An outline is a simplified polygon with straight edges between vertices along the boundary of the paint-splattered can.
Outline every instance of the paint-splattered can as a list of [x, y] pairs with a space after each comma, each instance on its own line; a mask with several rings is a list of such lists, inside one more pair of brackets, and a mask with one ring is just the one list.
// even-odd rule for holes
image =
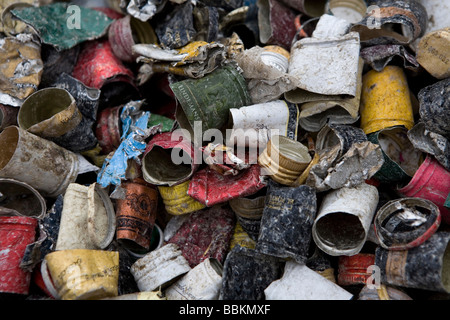
[[368, 271], [369, 266], [373, 266], [375, 263], [375, 255], [368, 253], [360, 253], [350, 256], [340, 256], [338, 260], [338, 270], [337, 283], [342, 286], [346, 286], [357, 285], [361, 284], [365, 285], [372, 274], [373, 273]]
[[243, 77], [236, 68], [230, 66], [226, 66], [216, 70], [200, 79], [188, 79], [170, 84], [170, 86], [181, 106], [176, 112], [176, 118], [182, 129], [186, 129], [191, 135], [191, 140], [194, 140], [194, 129], [196, 121], [200, 121], [202, 133], [209, 129], [221, 129], [227, 123], [229, 115], [229, 109], [234, 108], [238, 108], [251, 104], [251, 99], [248, 92], [247, 85]]
[[35, 241], [38, 220], [33, 217], [7, 216], [0, 216], [0, 293], [8, 293], [24, 295], [28, 295], [31, 278], [31, 273], [21, 268], [20, 265], [27, 246]]
[[159, 288], [163, 289], [169, 285], [174, 281], [191, 270], [191, 269], [187, 261], [182, 254], [179, 247], [175, 244], [166, 244], [157, 250], [151, 251], [143, 257], [139, 259], [131, 266], [130, 270], [134, 277], [140, 291], [152, 291]]
[[[317, 202], [315, 190], [311, 187], [304, 185], [294, 188], [281, 185], [271, 180], [268, 186], [265, 205], [261, 222], [260, 231], [255, 250], [261, 253], [281, 258], [291, 258], [301, 263], [306, 261], [311, 241], [311, 228], [314, 222], [316, 216]], [[286, 228], [287, 224], [291, 227]]]
[[[324, 196], [317, 217], [314, 222], [312, 229], [312, 233], [314, 241], [319, 248], [331, 256], [352, 255], [359, 253], [366, 241], [377, 206], [379, 199], [378, 191], [376, 187], [363, 183], [355, 187], [344, 187], [331, 191]], [[362, 203], [360, 199], [366, 199]]]
[[441, 220], [441, 215], [437, 206], [429, 200], [418, 198], [400, 198], [402, 199], [392, 200], [383, 205], [378, 211], [374, 219], [374, 229], [380, 246], [389, 250], [407, 250], [421, 244], [431, 237], [439, 228]]
[[395, 66], [386, 66], [380, 73], [372, 69], [363, 76], [363, 82], [360, 111], [361, 117], [361, 127], [367, 135], [389, 127], [404, 125], [409, 131], [414, 125], [414, 121], [413, 110], [406, 76], [402, 68]]
[[206, 207], [205, 205], [197, 201], [191, 197], [187, 193], [189, 187], [190, 179], [177, 185], [169, 186], [158, 186], [158, 189], [164, 204], [167, 212], [172, 215], [181, 215], [191, 213], [202, 209]]
[[272, 282], [279, 278], [282, 272], [282, 264], [279, 259], [259, 253], [257, 251], [237, 245], [229, 252], [224, 263], [221, 292], [220, 296], [221, 300], [264, 300], [264, 291]]
[[116, 239], [126, 247], [141, 249], [150, 249], [151, 235], [156, 219], [158, 199], [158, 193], [156, 189], [144, 183], [140, 183], [131, 181], [126, 181], [121, 186], [125, 192], [125, 199], [116, 199], [116, 214], [117, 224]]
[[78, 173], [78, 159], [75, 154], [59, 146], [52, 142], [37, 136], [15, 126], [11, 126], [0, 132], [0, 149], [4, 151], [0, 154], [0, 177], [16, 179], [27, 183], [40, 192], [45, 197], [55, 197], [64, 192], [68, 185], [76, 180]]
[[405, 197], [416, 197], [429, 200], [438, 206], [443, 222], [450, 224], [450, 210], [444, 207], [445, 200], [450, 192], [450, 172], [443, 167], [434, 157], [427, 155], [424, 162], [420, 166], [409, 183], [405, 186], [396, 190], [399, 194]]
[[438, 231], [422, 244], [408, 250], [389, 250], [379, 247], [375, 250], [375, 263], [381, 270], [381, 283], [389, 285], [435, 291], [438, 292], [450, 292], [450, 287], [448, 279], [450, 273], [449, 266], [449, 252], [448, 248], [450, 239], [450, 232]]
[[47, 209], [46, 201], [39, 192], [27, 183], [13, 179], [4, 178], [0, 178], [0, 192], [1, 196], [0, 205], [1, 203], [0, 211], [0, 215], [12, 215], [33, 217], [39, 219], [43, 218], [46, 213]]

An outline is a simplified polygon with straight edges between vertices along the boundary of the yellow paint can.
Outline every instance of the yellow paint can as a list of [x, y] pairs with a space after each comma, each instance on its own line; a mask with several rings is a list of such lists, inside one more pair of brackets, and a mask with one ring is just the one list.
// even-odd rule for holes
[[404, 125], [409, 131], [414, 125], [414, 119], [410, 93], [405, 73], [402, 68], [395, 66], [386, 66], [380, 73], [372, 69], [363, 76], [363, 86], [361, 96], [360, 114], [361, 120], [361, 127], [366, 134], [372, 133], [387, 128], [395, 126]]
[[187, 193], [189, 187], [190, 179], [180, 184], [172, 186], [158, 186], [158, 189], [161, 196], [167, 212], [172, 215], [181, 215], [197, 211], [205, 208], [205, 205], [190, 197]]

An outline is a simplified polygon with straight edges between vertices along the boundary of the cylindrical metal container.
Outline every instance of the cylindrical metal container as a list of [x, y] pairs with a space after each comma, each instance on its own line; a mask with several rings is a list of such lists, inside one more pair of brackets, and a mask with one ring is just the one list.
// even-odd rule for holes
[[400, 198], [402, 199], [392, 200], [383, 205], [378, 211], [374, 219], [374, 229], [380, 246], [389, 250], [407, 250], [421, 244], [430, 238], [439, 228], [441, 221], [441, 215], [437, 206], [431, 201], [419, 198]]
[[450, 172], [443, 167], [434, 157], [427, 155], [426, 159], [421, 165], [407, 185], [397, 190], [398, 193], [404, 197], [416, 197], [429, 200], [438, 206], [443, 222], [450, 225], [450, 210], [444, 206], [447, 197], [450, 192]]
[[407, 134], [408, 130], [402, 126], [395, 126], [383, 129], [367, 135], [367, 139], [371, 142], [380, 145], [382, 152], [383, 152], [384, 162], [382, 166], [375, 174], [373, 178], [381, 182], [388, 183], [402, 183], [409, 181], [419, 167], [422, 160], [422, 152], [416, 150], [409, 139]]
[[193, 141], [195, 121], [200, 121], [202, 133], [209, 129], [221, 129], [228, 122], [229, 110], [233, 108], [238, 108], [251, 104], [251, 99], [247, 89], [247, 85], [243, 76], [233, 67], [227, 66], [218, 69], [200, 79], [188, 79], [170, 84], [170, 87], [175, 95], [176, 99], [180, 102], [181, 108], [177, 108], [176, 114], [176, 118], [179, 123], [181, 128], [189, 131]]
[[361, 119], [361, 127], [367, 135], [368, 134], [387, 128], [401, 125], [410, 130], [414, 125], [414, 118], [409, 89], [406, 76], [402, 68], [390, 65], [385, 67], [380, 73], [374, 70], [368, 71], [363, 77], [363, 82], [360, 111]]
[[286, 185], [292, 184], [306, 168], [311, 160], [312, 160], [307, 147], [297, 141], [281, 135], [276, 135], [271, 138], [267, 144], [267, 146], [258, 158], [258, 163], [261, 167], [263, 175], [268, 175], [276, 182]]
[[150, 249], [152, 231], [156, 220], [158, 199], [158, 194], [157, 190], [143, 183], [129, 181], [122, 183], [121, 187], [125, 190], [125, 195], [124, 199], [116, 199], [116, 211], [117, 227], [116, 236], [117, 240], [125, 246], [131, 249]]
[[264, 44], [279, 46], [289, 51], [296, 32], [296, 30], [294, 22], [296, 15], [294, 10], [280, 1], [276, 0], [257, 0], [258, 14], [259, 40]]
[[116, 223], [114, 208], [108, 194], [95, 183], [91, 184], [89, 187], [75, 183], [70, 183], [64, 194], [63, 206], [59, 228], [58, 237], [55, 250], [83, 249], [102, 250], [106, 248], [114, 238]]
[[47, 206], [46, 201], [39, 192], [28, 184], [14, 179], [0, 178], [0, 183], [1, 205], [0, 212], [9, 215], [13, 215], [33, 217], [39, 219], [43, 217], [47, 211]]
[[366, 253], [360, 253], [350, 256], [340, 256], [338, 260], [338, 270], [337, 283], [342, 286], [360, 285], [361, 284], [365, 285], [372, 273], [368, 271], [368, 267], [375, 265], [375, 255]]
[[187, 261], [183, 256], [177, 244], [167, 244], [156, 250], [150, 252], [143, 257], [139, 259], [131, 266], [130, 270], [134, 277], [140, 291], [152, 291], [161, 287], [161, 289], [167, 287], [183, 275], [189, 272], [191, 269]]
[[195, 149], [189, 140], [183, 137], [179, 139], [175, 138], [177, 135], [170, 132], [165, 132], [153, 136], [147, 145], [142, 158], [142, 171], [144, 180], [151, 184], [159, 186], [164, 185], [173, 186], [188, 180], [196, 170], [201, 162], [197, 157]]
[[325, 7], [325, 11], [330, 13], [337, 17], [345, 20], [351, 23], [356, 23], [361, 21], [366, 14], [367, 8], [366, 2], [363, 0], [328, 0]]
[[[312, 236], [317, 246], [326, 253], [333, 256], [348, 255], [354, 255], [360, 252], [367, 238], [372, 221], [375, 214], [379, 199], [378, 191], [376, 187], [365, 183], [352, 188], [345, 187], [331, 191], [324, 196], [316, 218], [312, 227]], [[361, 199], [366, 199], [362, 203]]]
[[255, 250], [237, 245], [229, 252], [225, 261], [223, 270], [222, 283], [220, 298], [222, 300], [264, 300], [264, 291], [271, 283], [280, 277], [282, 270], [282, 264], [280, 260], [274, 257], [259, 253]]
[[450, 274], [450, 252], [449, 248], [450, 232], [440, 231], [433, 234], [429, 239], [419, 246], [406, 250], [387, 250], [379, 246], [375, 252], [375, 264], [380, 268], [381, 274], [381, 283], [388, 285], [398, 286], [406, 288], [412, 288], [450, 293], [450, 284], [449, 280]]
[[123, 106], [118, 106], [114, 107], [106, 108], [99, 112], [95, 132], [97, 138], [103, 154], [108, 154], [118, 148], [121, 142], [122, 129], [121, 126], [120, 113]]
[[0, 104], [0, 131], [9, 126], [16, 125], [17, 125], [17, 116], [20, 108], [2, 104]]
[[278, 280], [273, 281], [264, 291], [266, 300], [350, 300], [353, 295], [333, 282], [327, 279], [321, 275], [302, 264], [292, 261], [287, 261], [284, 268], [283, 276]]
[[0, 149], [2, 152], [0, 155], [0, 177], [15, 179], [27, 183], [31, 186], [36, 189], [45, 197], [55, 197], [64, 192], [68, 185], [76, 180], [78, 173], [78, 159], [75, 154], [59, 146], [52, 142], [37, 136], [15, 126], [11, 126], [0, 132]]
[[301, 263], [306, 261], [311, 241], [311, 229], [316, 215], [317, 203], [315, 190], [311, 187], [304, 185], [297, 187], [289, 187], [283, 186], [270, 180], [268, 187], [264, 209], [258, 238], [255, 250], [263, 254], [270, 255], [281, 258], [291, 258]]
[[31, 273], [21, 268], [20, 265], [27, 246], [35, 241], [38, 220], [33, 217], [7, 216], [0, 216], [0, 293], [8, 293], [24, 295], [28, 296], [31, 278]]
[[57, 138], [76, 128], [80, 123], [82, 119], [82, 115], [77, 107], [75, 99], [67, 90], [59, 88], [44, 88], [30, 95], [24, 102], [20, 108], [17, 120], [19, 127], [32, 133], [44, 138]]
[[48, 268], [48, 276], [44, 276], [43, 278], [47, 288], [51, 288], [52, 295], [55, 294], [55, 298], [62, 300], [95, 300], [118, 295], [119, 259], [119, 253], [116, 251], [77, 249], [50, 252], [44, 257], [44, 270]]
[[208, 258], [199, 264], [165, 290], [165, 295], [168, 300], [216, 300], [218, 299], [222, 283], [222, 275], [223, 267], [220, 262], [213, 258]]
[[167, 212], [172, 215], [181, 215], [191, 213], [202, 209], [206, 207], [205, 205], [197, 201], [188, 195], [187, 192], [189, 187], [190, 179], [177, 185], [169, 186], [158, 186], [158, 189], [164, 204]]

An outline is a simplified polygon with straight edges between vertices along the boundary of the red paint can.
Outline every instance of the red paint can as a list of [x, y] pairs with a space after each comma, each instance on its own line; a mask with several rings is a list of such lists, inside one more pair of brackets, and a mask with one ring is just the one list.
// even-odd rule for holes
[[101, 89], [105, 84], [113, 82], [122, 81], [127, 83], [135, 87], [133, 80], [134, 76], [133, 72], [122, 63], [119, 58], [115, 56], [112, 50], [110, 42], [107, 40], [100, 40], [96, 41], [89, 41], [85, 43], [79, 55], [77, 63], [74, 68], [72, 76], [85, 84], [86, 86]]
[[95, 133], [97, 138], [103, 154], [108, 154], [118, 148], [121, 142], [121, 124], [120, 113], [122, 106], [115, 106], [117, 107], [106, 108], [99, 113]]
[[21, 268], [20, 264], [25, 252], [27, 246], [35, 241], [36, 229], [38, 222], [37, 218], [16, 216], [0, 216], [0, 292], [17, 294], [28, 295], [31, 278], [31, 273]]
[[430, 201], [437, 205], [441, 214], [442, 222], [450, 225], [450, 210], [444, 206], [447, 197], [450, 192], [450, 172], [443, 167], [433, 156], [427, 155], [426, 159], [420, 166], [408, 184], [404, 187], [397, 190], [403, 197], [415, 197], [425, 199]]
[[125, 198], [116, 200], [116, 216], [117, 222], [116, 239], [120, 242], [127, 248], [136, 251], [150, 249], [152, 231], [155, 224], [157, 211], [158, 193], [155, 189], [145, 184], [145, 182], [139, 183], [130, 181], [123, 183], [121, 187], [125, 190]]
[[360, 253], [352, 256], [340, 256], [338, 263], [338, 275], [337, 279], [339, 285], [344, 286], [363, 284], [365, 285], [368, 279], [372, 274], [371, 272], [368, 272], [368, 267], [374, 265], [375, 265], [375, 255], [373, 254]]

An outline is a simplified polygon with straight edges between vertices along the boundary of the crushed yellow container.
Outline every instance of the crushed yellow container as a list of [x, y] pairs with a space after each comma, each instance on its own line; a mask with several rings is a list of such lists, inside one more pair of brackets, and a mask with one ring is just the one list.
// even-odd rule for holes
[[187, 192], [189, 187], [190, 179], [180, 184], [172, 186], [158, 186], [158, 189], [161, 196], [167, 212], [172, 215], [181, 215], [197, 211], [202, 209], [206, 207], [206, 206], [188, 195]]
[[386, 66], [380, 73], [372, 69], [363, 76], [363, 84], [360, 109], [361, 127], [366, 134], [372, 133], [387, 128], [395, 126], [404, 125], [409, 131], [414, 125], [413, 108], [406, 76], [402, 68], [395, 66]]

